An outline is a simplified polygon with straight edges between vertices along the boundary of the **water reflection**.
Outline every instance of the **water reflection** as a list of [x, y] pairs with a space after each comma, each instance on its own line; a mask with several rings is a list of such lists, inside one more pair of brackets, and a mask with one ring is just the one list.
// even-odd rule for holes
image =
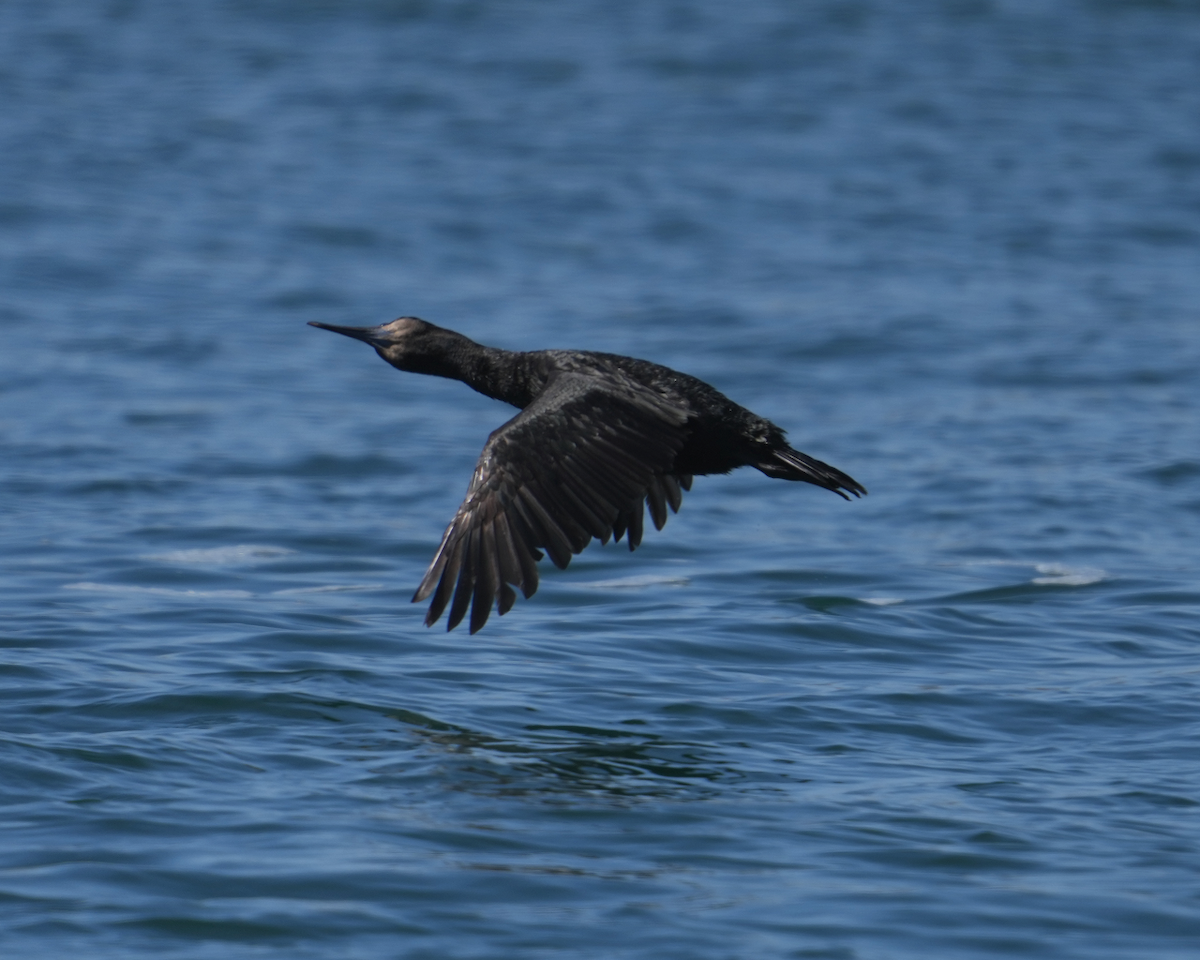
[[716, 795], [720, 786], [743, 779], [742, 775], [711, 748], [642, 731], [568, 725], [531, 724], [524, 727], [527, 737], [499, 736], [439, 721], [408, 711], [393, 711], [389, 715], [407, 725], [431, 748], [454, 760], [448, 771], [456, 781], [450, 788], [499, 796], [542, 796], [546, 798], [580, 796], [626, 799], [648, 798], [701, 799]]

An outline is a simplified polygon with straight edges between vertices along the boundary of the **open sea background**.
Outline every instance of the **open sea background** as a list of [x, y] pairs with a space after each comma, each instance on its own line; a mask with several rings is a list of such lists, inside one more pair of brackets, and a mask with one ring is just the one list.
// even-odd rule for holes
[[[1120, 958], [1200, 956], [1200, 4], [1191, 0], [502, 0], [6, 1], [0, 5], [0, 951], [7, 960], [48, 957], [324, 960]], [[503, 348], [579, 347], [642, 356], [697, 375], [789, 430], [796, 446], [849, 472], [873, 492], [859, 503], [748, 471], [697, 481], [681, 512], [637, 551], [595, 545], [477, 636], [425, 629], [409, 598], [464, 490], [485, 437], [513, 412], [457, 383], [394, 372], [362, 345], [306, 327], [305, 320], [368, 325], [412, 313]]]

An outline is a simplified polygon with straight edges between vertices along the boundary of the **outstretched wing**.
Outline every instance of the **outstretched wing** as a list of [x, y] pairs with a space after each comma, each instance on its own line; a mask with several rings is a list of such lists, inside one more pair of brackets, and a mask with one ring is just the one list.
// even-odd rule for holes
[[515, 586], [528, 598], [538, 585], [537, 563], [544, 549], [561, 569], [595, 537], [604, 541], [627, 533], [631, 550], [640, 543], [644, 501], [649, 503], [653, 521], [660, 530], [666, 520], [668, 503], [676, 511], [692, 477], [672, 475], [671, 466], [685, 440], [686, 410], [619, 373], [558, 373], [527, 408], [491, 434], [477, 465], [465, 499], [445, 533], [438, 550], [412, 601], [433, 597], [424, 623], [431, 626], [450, 603], [448, 630], [458, 625], [471, 607], [470, 632], [475, 633], [487, 622], [494, 599], [502, 615], [515, 603]]

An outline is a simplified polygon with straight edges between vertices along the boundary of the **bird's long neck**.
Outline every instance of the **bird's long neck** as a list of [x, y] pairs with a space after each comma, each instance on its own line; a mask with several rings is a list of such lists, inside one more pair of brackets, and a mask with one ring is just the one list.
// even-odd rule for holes
[[483, 394], [521, 408], [529, 404], [541, 389], [545, 378], [527, 353], [515, 352], [481, 345], [460, 334], [447, 330], [440, 330], [423, 344], [419, 354], [407, 356], [401, 369], [459, 380]]

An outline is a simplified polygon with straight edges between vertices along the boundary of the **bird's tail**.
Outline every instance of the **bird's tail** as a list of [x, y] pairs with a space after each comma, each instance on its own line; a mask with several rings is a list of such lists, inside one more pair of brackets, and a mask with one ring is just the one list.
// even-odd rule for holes
[[769, 477], [810, 483], [834, 492], [848, 501], [847, 492], [857, 497], [867, 494], [867, 490], [850, 476], [827, 464], [789, 447], [772, 450], [769, 459], [754, 466]]

